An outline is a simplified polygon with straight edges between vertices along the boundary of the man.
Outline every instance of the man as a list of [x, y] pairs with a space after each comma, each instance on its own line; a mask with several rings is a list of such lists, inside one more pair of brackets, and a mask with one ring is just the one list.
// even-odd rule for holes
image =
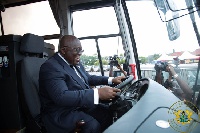
[[[123, 70], [123, 69], [119, 63], [118, 62], [116, 67], [120, 70], [120, 72], [124, 74], [125, 78], [127, 76], [127, 72]], [[113, 77], [114, 76], [113, 69], [114, 66], [111, 62], [110, 64], [109, 77]]]
[[168, 89], [172, 90], [175, 95], [181, 100], [193, 101], [192, 100], [193, 93], [192, 89], [190, 89], [189, 85], [179, 77], [177, 73], [175, 71], [173, 66], [171, 65], [167, 65], [166, 70], [167, 73], [168, 71], [169, 75], [169, 76], [167, 80], [165, 81], [164, 86], [167, 88], [165, 85], [169, 84], [173, 84], [171, 85], [170, 85]]
[[[161, 63], [163, 64], [159, 66], [155, 65], [156, 72], [156, 76], [157, 78], [155, 80], [166, 88], [172, 91], [174, 95], [178, 97], [181, 101], [182, 100], [192, 101], [192, 96], [193, 92], [192, 91], [186, 82], [181, 79], [175, 71], [172, 65], [170, 65], [165, 62], [166, 63]], [[163, 78], [164, 78], [162, 74], [162, 71], [168, 72], [169, 74], [169, 76], [167, 80], [163, 83]]]
[[80, 57], [83, 51], [82, 49], [81, 42], [74, 36], [70, 35], [66, 35], [61, 38], [60, 43], [59, 51], [42, 65], [40, 71], [39, 80], [40, 94], [42, 106], [42, 117], [48, 132], [49, 133], [65, 133], [72, 132], [76, 125], [76, 121], [82, 120], [86, 121], [83, 127], [82, 132], [87, 133], [99, 133], [105, 130], [112, 122], [112, 114], [109, 109], [106, 105], [100, 104], [99, 100], [112, 100], [117, 94], [121, 90], [107, 86], [98, 89], [96, 88], [92, 89], [88, 86], [104, 85], [113, 84], [120, 84], [123, 77], [109, 78], [104, 76], [100, 76], [90, 75], [86, 72], [84, 68], [80, 62]]

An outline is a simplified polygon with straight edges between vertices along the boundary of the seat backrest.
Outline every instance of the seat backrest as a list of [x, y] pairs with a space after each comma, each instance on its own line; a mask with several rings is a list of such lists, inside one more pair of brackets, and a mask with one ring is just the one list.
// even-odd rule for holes
[[33, 34], [28, 33], [23, 36], [21, 41], [20, 52], [26, 55], [26, 56], [21, 62], [21, 73], [22, 87], [24, 94], [25, 100], [27, 104], [32, 116], [35, 117], [40, 113], [40, 102], [38, 93], [39, 87], [39, 82], [38, 84], [40, 66], [45, 62], [45, 59], [39, 57], [43, 54], [44, 48], [44, 42], [43, 38]]
[[22, 87], [25, 99], [26, 104], [27, 103], [29, 110], [31, 114], [34, 118], [39, 114], [40, 114], [40, 101], [38, 93], [39, 89], [39, 85], [38, 81], [39, 73], [40, 66], [44, 63], [45, 59], [40, 59], [29, 57], [28, 57], [23, 60], [22, 59], [21, 66], [21, 71]]
[[[39, 95], [39, 81], [38, 83], [39, 78], [39, 74], [40, 66], [47, 60], [43, 58], [44, 46], [44, 40], [42, 37], [32, 34], [28, 33], [24, 35], [21, 40], [20, 52], [24, 54], [26, 57], [22, 59], [19, 63], [20, 63], [20, 68], [21, 72], [20, 73], [21, 85], [21, 89], [23, 97], [24, 103], [26, 104], [25, 106], [27, 107], [28, 111], [26, 109], [25, 113], [29, 113], [31, 114], [29, 115], [26, 114], [26, 115], [32, 117], [35, 121], [40, 114], [40, 109], [41, 105]], [[22, 104], [22, 110], [23, 108], [24, 104], [23, 106]], [[32, 118], [27, 118], [30, 119]]]

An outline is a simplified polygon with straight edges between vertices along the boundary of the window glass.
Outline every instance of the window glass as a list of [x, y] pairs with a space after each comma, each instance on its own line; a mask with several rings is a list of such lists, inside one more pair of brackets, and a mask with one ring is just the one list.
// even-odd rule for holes
[[[180, 37], [174, 41], [170, 41], [168, 37], [168, 34], [165, 22], [162, 22], [157, 10], [153, 2], [145, 1], [136, 2], [134, 1], [128, 1], [127, 4], [129, 15], [131, 21], [135, 39], [136, 39], [137, 47], [138, 52], [139, 56], [143, 56], [148, 57], [149, 55], [158, 54], [165, 54], [172, 53], [174, 49], [174, 51], [178, 52], [187, 50], [191, 50], [191, 52], [199, 47], [197, 41], [190, 17], [189, 15], [179, 18], [180, 32]], [[145, 11], [144, 13], [144, 9], [145, 7]]]
[[104, 74], [107, 76], [109, 76], [109, 73], [108, 73], [110, 69], [110, 60], [112, 59], [113, 68], [113, 72], [110, 76], [115, 76], [113, 77], [119, 76], [124, 74], [120, 73], [119, 74], [117, 73], [121, 71], [117, 68], [117, 65], [113, 62], [117, 61], [121, 66], [123, 69], [123, 63], [125, 63], [124, 56], [124, 52], [122, 44], [122, 40], [120, 36], [116, 37], [104, 38], [98, 40], [98, 44], [100, 49], [101, 55], [102, 57], [101, 58], [103, 66], [103, 70], [106, 72]]
[[39, 2], [26, 5], [8, 8], [4, 11], [6, 12], [2, 12], [2, 16], [4, 28], [4, 33], [5, 35], [10, 34], [22, 35], [26, 33], [32, 33], [40, 36], [47, 35], [55, 34], [59, 34], [60, 31], [53, 16], [52, 12], [49, 5], [48, 1], [41, 1], [43, 2]]
[[116, 16], [113, 7], [106, 7], [102, 8], [88, 10], [80, 11], [73, 12], [73, 26], [74, 34], [78, 37], [92, 36], [101, 35], [113, 34], [117, 34], [119, 33], [119, 29]]
[[101, 53], [102, 56], [110, 56], [119, 55], [123, 55], [124, 53], [122, 43], [121, 37], [112, 37], [108, 38], [105, 38], [99, 39], [99, 46]]
[[[123, 57], [124, 52], [122, 47], [121, 38], [122, 37], [111, 37], [109, 38], [99, 38], [98, 40], [93, 39], [81, 40], [82, 48], [84, 51], [84, 52], [81, 57], [82, 64], [85, 66], [86, 71], [87, 71], [92, 74], [98, 75], [102, 75], [101, 73], [99, 60], [97, 51], [97, 47], [96, 46], [98, 42], [98, 44], [99, 48], [102, 62], [103, 72], [105, 76], [109, 76], [109, 72], [110, 68], [109, 64], [111, 56], [112, 57], [114, 57], [114, 55], [117, 55], [118, 63], [122, 65], [124, 62], [124, 55]], [[113, 68], [114, 71], [119, 71], [115, 65]], [[96, 42], [97, 40], [97, 43]]]
[[[167, 22], [162, 22], [168, 17], [173, 18], [173, 13], [169, 10], [166, 12], [160, 11], [158, 12], [157, 8], [154, 2], [150, 1], [127, 1], [126, 4], [128, 9], [130, 20], [131, 21], [137, 48], [138, 54], [141, 64], [140, 66], [142, 71], [142, 77], [148, 77], [154, 79], [155, 77], [155, 64], [159, 65], [160, 62], [166, 62], [172, 65], [180, 78], [187, 83], [191, 89], [198, 92], [199, 89], [195, 90], [194, 86], [196, 80], [198, 85], [200, 85], [199, 77], [197, 74], [198, 63], [200, 58], [200, 50], [198, 42], [199, 32], [198, 34], [199, 28], [199, 17], [197, 12], [188, 14], [188, 10], [185, 10], [177, 12], [181, 17], [177, 19]], [[173, 35], [177, 30], [180, 30], [180, 36], [174, 40], [170, 40], [169, 35]], [[176, 1], [176, 5], [179, 10], [182, 5], [186, 5], [185, 1]], [[169, 74], [162, 70], [163, 76], [163, 81], [167, 81]], [[177, 21], [178, 23], [177, 25], [173, 22]], [[162, 10], [162, 8], [159, 9]]]
[[[73, 27], [74, 35], [80, 38], [82, 37], [86, 37], [90, 36], [91, 39], [89, 39], [81, 40], [82, 46], [84, 50], [84, 52], [82, 56], [81, 57], [82, 63], [84, 64], [86, 71], [87, 71], [91, 74], [98, 75], [102, 75], [102, 72], [105, 76], [109, 76], [109, 72], [110, 68], [109, 64], [110, 60], [109, 61], [109, 56], [117, 55], [121, 57], [123, 60], [123, 54], [124, 54], [121, 42], [121, 37], [110, 37], [107, 35], [112, 34], [117, 34], [119, 33], [119, 29], [114, 7], [103, 7], [105, 8], [100, 8], [88, 10], [85, 10], [73, 12], [72, 16], [73, 20]], [[97, 44], [98, 44], [100, 52], [102, 62], [102, 66], [103, 70], [101, 72], [100, 65], [97, 50]], [[98, 35], [102, 35], [107, 36], [106, 38], [102, 38]]]

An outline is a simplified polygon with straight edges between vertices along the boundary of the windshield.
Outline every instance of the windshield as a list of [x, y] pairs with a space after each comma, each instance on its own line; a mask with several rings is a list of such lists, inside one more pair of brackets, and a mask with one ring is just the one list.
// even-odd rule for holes
[[[142, 77], [147, 77], [155, 79], [156, 74], [156, 70], [154, 69], [155, 63], [162, 62], [167, 62], [177, 68], [176, 70], [179, 76], [180, 77], [187, 82], [191, 89], [195, 89], [194, 88], [195, 83], [198, 76], [197, 85], [200, 85], [200, 82], [197, 70], [198, 66], [200, 51], [198, 42], [196, 34], [198, 32], [199, 24], [199, 17], [197, 12], [191, 13], [193, 14], [188, 14], [188, 10], [181, 11], [177, 12], [178, 16], [183, 16], [176, 20], [178, 23], [178, 27], [175, 27], [175, 21], [168, 21], [167, 17], [169, 17], [168, 13], [156, 9], [158, 9], [153, 1], [127, 1], [126, 3], [128, 10], [136, 43], [137, 50], [141, 65], [141, 73]], [[180, 34], [175, 38], [170, 38], [169, 36], [170, 32], [176, 32], [176, 30], [180, 30]], [[186, 5], [185, 1], [176, 1], [176, 5], [178, 9]], [[164, 81], [168, 78], [169, 74], [163, 71]], [[169, 27], [169, 23], [176, 28], [170, 28], [174, 31], [170, 31]], [[168, 12], [173, 12], [169, 10]]]
[[[197, 71], [200, 53], [199, 45], [196, 34], [198, 34], [199, 22], [199, 17], [197, 12], [191, 13], [191, 11], [186, 10], [176, 11], [178, 12], [171, 11], [169, 7], [165, 7], [165, 11], [162, 7], [156, 7], [164, 2], [158, 0], [157, 4], [152, 1], [126, 1], [126, 5], [128, 9], [128, 13], [131, 23], [136, 44], [137, 52], [140, 63], [141, 75], [143, 77], [148, 77], [154, 80], [156, 75], [155, 64], [162, 62], [166, 62], [174, 66], [179, 77], [187, 82], [190, 88], [194, 89], [195, 85], [200, 85], [200, 80], [197, 79], [198, 75]], [[121, 58], [121, 63], [124, 63], [124, 51], [122, 45], [122, 37], [118, 34], [119, 30], [115, 13], [113, 7], [105, 7], [96, 9], [77, 11], [73, 12], [73, 28], [74, 34], [80, 38], [82, 43], [83, 48], [85, 51], [82, 57], [82, 62], [86, 67], [88, 72], [99, 75], [109, 75], [109, 56], [117, 55]], [[176, 1], [175, 8], [180, 9], [187, 4], [183, 1]], [[164, 82], [168, 79], [169, 75], [167, 72], [163, 71]], [[104, 70], [104, 74], [100, 72]], [[119, 69], [113, 68], [117, 71]], [[116, 36], [110, 36], [111, 34]]]

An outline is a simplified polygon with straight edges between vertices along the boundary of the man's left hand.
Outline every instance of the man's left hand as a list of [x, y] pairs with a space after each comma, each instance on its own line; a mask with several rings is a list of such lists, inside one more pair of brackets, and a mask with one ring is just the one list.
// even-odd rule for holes
[[123, 78], [124, 80], [125, 76], [119, 76], [117, 77], [112, 79], [112, 83], [116, 84], [120, 84], [122, 81]]

